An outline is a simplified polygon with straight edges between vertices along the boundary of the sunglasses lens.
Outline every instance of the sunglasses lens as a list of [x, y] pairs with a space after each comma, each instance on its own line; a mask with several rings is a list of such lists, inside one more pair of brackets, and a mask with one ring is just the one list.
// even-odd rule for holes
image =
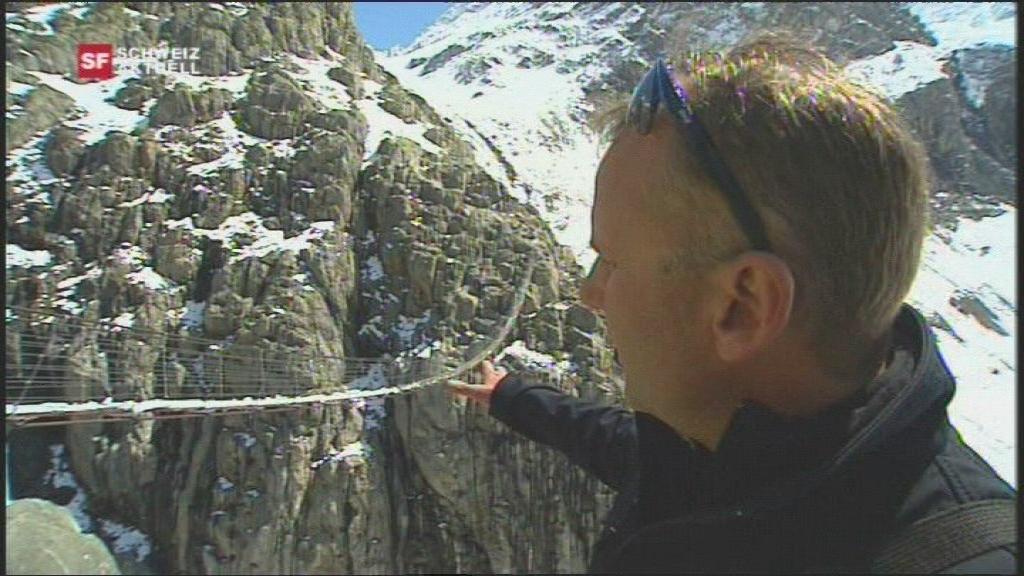
[[649, 99], [646, 99], [638, 92], [634, 97], [629, 110], [629, 120], [631, 125], [642, 134], [648, 134], [651, 128], [653, 119], [653, 107]]

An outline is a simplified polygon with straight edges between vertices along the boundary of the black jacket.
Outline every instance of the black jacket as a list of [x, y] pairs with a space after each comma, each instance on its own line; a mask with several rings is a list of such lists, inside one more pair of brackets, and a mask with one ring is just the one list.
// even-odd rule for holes
[[[785, 419], [752, 403], [739, 409], [714, 454], [679, 437], [670, 427], [650, 415], [579, 400], [550, 387], [530, 384], [516, 373], [504, 378], [491, 400], [491, 414], [525, 436], [556, 448], [619, 492], [591, 559], [591, 572], [868, 572], [876, 552], [896, 533], [918, 520], [968, 501], [1017, 497], [1014, 491], [963, 441], [949, 422], [946, 410], [956, 387], [922, 316], [905, 305], [895, 325], [894, 351], [887, 369], [856, 397], [813, 418]], [[1016, 573], [1016, 549], [1007, 546], [948, 568], [946, 572]]]

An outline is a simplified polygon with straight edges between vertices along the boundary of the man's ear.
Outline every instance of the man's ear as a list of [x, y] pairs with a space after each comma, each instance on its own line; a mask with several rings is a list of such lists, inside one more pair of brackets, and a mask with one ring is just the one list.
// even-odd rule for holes
[[741, 362], [755, 355], [778, 338], [788, 326], [792, 310], [795, 290], [795, 282], [789, 266], [781, 259], [774, 255], [762, 252], [748, 252], [718, 267], [712, 274], [717, 294], [713, 311], [711, 330], [715, 348], [720, 358], [727, 362]]

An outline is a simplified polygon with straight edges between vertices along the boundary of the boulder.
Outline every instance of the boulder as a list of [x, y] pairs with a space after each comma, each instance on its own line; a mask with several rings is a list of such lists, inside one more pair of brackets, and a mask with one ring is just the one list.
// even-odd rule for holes
[[166, 91], [159, 97], [149, 113], [149, 123], [155, 127], [171, 124], [188, 127], [211, 120], [217, 117], [230, 107], [232, 100], [231, 93], [223, 89], [211, 89], [196, 93], [183, 84], [178, 84], [173, 89]]
[[121, 574], [116, 562], [102, 540], [92, 534], [83, 534], [70, 512], [65, 508], [45, 500], [33, 499], [21, 499], [8, 504], [6, 511], [6, 555], [5, 572], [12, 575], [45, 574]]
[[51, 131], [50, 136], [47, 141], [45, 150], [48, 168], [57, 176], [65, 176], [73, 173], [84, 153], [84, 146], [79, 137], [82, 131], [60, 126]]
[[5, 124], [5, 152], [22, 146], [38, 133], [51, 127], [71, 112], [74, 107], [74, 101], [65, 94], [46, 85], [42, 85], [32, 90], [28, 95], [23, 105], [23, 112], [14, 118], [8, 120]]

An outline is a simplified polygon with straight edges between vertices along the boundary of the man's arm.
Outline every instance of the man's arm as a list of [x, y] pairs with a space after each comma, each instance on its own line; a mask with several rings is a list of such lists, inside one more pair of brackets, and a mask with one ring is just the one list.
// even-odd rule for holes
[[489, 413], [516, 431], [533, 440], [560, 450], [575, 464], [580, 466], [614, 489], [621, 491], [635, 465], [637, 440], [635, 422], [632, 412], [623, 408], [585, 401], [568, 395], [552, 387], [528, 383], [517, 374], [503, 375], [494, 371], [488, 361], [481, 365], [485, 385], [449, 384], [452, 391], [469, 397], [489, 406]]
[[589, 471], [603, 482], [617, 490], [622, 490], [630, 471], [636, 470], [635, 464], [637, 439], [634, 415], [626, 409], [578, 399], [549, 386], [531, 385], [515, 374], [507, 375], [492, 397], [489, 412], [514, 430], [533, 440], [560, 450], [574, 463]]

